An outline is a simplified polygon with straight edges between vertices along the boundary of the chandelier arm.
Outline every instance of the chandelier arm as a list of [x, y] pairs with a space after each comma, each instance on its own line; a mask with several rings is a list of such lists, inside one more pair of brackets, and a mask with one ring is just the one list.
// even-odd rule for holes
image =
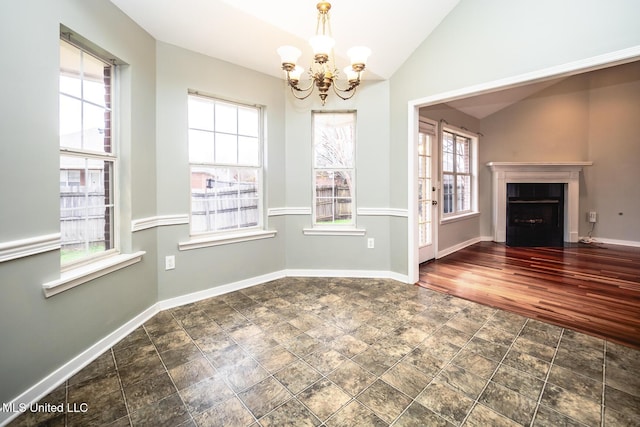
[[[314, 92], [314, 88], [312, 84], [311, 87], [304, 90], [296, 87], [294, 86], [289, 86], [291, 87], [291, 91], [293, 95], [296, 99], [303, 100], [307, 98]], [[309, 91], [305, 94], [300, 96], [296, 93], [302, 93], [307, 90]]]
[[337, 79], [333, 81], [334, 90], [337, 90], [336, 89], [341, 92], [348, 92], [353, 91], [358, 87], [360, 83], [360, 79], [358, 75], [358, 79], [352, 82], [346, 82], [348, 83], [348, 87], [344, 88], [339, 87]]
[[301, 88], [295, 83], [290, 79], [288, 77], [287, 81], [289, 85], [292, 89], [292, 91], [305, 92], [309, 90], [313, 91], [314, 85], [314, 81], [312, 80], [309, 85], [309, 86], [305, 88]]
[[[350, 86], [349, 88], [345, 89], [341, 89], [337, 88], [335, 84], [332, 85], [334, 93], [343, 100], [347, 100], [351, 98], [355, 95], [356, 91], [357, 85]], [[347, 96], [343, 96], [340, 92], [345, 93], [350, 95]]]

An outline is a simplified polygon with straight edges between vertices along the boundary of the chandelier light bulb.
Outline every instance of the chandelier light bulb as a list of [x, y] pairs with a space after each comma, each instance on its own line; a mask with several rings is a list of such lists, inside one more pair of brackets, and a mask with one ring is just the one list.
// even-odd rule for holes
[[358, 72], [356, 66], [361, 67], [363, 70], [366, 65], [368, 58], [371, 54], [371, 50], [369, 48], [362, 46], [351, 47], [347, 52], [347, 54], [350, 58], [351, 63], [354, 68]]
[[299, 81], [301, 76], [304, 71], [304, 68], [300, 66], [295, 66], [295, 68], [289, 72], [289, 78], [292, 80]]
[[315, 55], [329, 56], [335, 44], [335, 40], [329, 36], [325, 35], [316, 35], [309, 40], [309, 44], [310, 44]]
[[348, 66], [343, 69], [343, 71], [347, 77], [347, 80], [350, 82], [358, 80], [359, 75], [358, 72], [354, 70], [352, 66]]
[[280, 55], [282, 64], [290, 64], [294, 67], [297, 62], [298, 58], [301, 56], [301, 52], [298, 48], [291, 46], [283, 46], [277, 49], [277, 53]]

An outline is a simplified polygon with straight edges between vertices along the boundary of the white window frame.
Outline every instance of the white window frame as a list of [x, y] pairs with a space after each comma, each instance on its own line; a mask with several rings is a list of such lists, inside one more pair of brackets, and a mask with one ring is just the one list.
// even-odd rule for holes
[[[189, 185], [190, 212], [189, 216], [190, 240], [179, 243], [179, 250], [187, 250], [266, 238], [275, 237], [276, 231], [265, 230], [265, 222], [264, 213], [265, 197], [264, 146], [264, 118], [265, 112], [263, 106], [234, 101], [190, 90], [188, 94], [188, 99], [195, 98], [208, 102], [225, 104], [243, 108], [255, 108], [258, 112], [258, 165], [238, 164], [230, 164], [201, 161], [195, 162], [189, 159], [189, 176], [191, 180], [193, 168], [244, 168], [257, 171], [258, 181], [257, 190], [258, 194], [257, 225], [220, 230], [193, 231], [193, 217], [192, 184]], [[187, 131], [191, 130], [188, 124]]]
[[113, 227], [113, 249], [94, 256], [89, 257], [61, 266], [60, 277], [42, 284], [43, 294], [48, 298], [108, 274], [138, 263], [141, 261], [146, 252], [142, 251], [127, 253], [120, 253], [121, 208], [119, 185], [119, 163], [116, 155], [118, 148], [117, 112], [119, 103], [117, 95], [119, 82], [118, 66], [125, 64], [109, 53], [80, 36], [61, 24], [60, 29], [60, 39], [69, 43], [91, 55], [112, 64], [111, 75], [111, 138], [112, 154], [98, 153], [60, 147], [60, 157], [70, 155], [88, 158], [108, 159], [113, 162], [112, 181], [114, 222]]
[[[312, 228], [303, 230], [306, 235], [322, 234], [337, 235], [343, 234], [346, 235], [364, 235], [364, 230], [357, 229], [356, 224], [357, 219], [356, 194], [356, 180], [357, 124], [357, 114], [356, 110], [341, 110], [335, 111], [315, 110], [311, 112], [312, 114], [312, 148], [311, 152], [312, 172]], [[351, 167], [318, 167], [315, 162], [316, 158], [315, 145], [316, 147], [316, 124], [315, 117], [321, 114], [347, 114], [353, 116], [353, 151], [352, 156], [353, 162]], [[319, 222], [317, 220], [316, 185], [316, 176], [318, 171], [325, 171], [346, 172], [350, 173], [351, 179], [351, 220], [345, 223]]]
[[[118, 76], [115, 60], [111, 60], [106, 54], [99, 54], [100, 50], [69, 36], [68, 32], [63, 32], [60, 39], [62, 43], [66, 43], [82, 52], [82, 55], [88, 55], [111, 67], [110, 74], [110, 118], [110, 152], [101, 152], [81, 147], [80, 148], [64, 146], [60, 143], [60, 158], [76, 158], [88, 161], [110, 162], [112, 166], [111, 175], [111, 189], [112, 220], [112, 247], [92, 255], [88, 255], [66, 263], [62, 263], [62, 247], [61, 251], [61, 271], [71, 271], [94, 263], [98, 263], [105, 258], [111, 257], [120, 254], [120, 225], [119, 178], [118, 139], [115, 130], [116, 115], [117, 103], [115, 96], [115, 86]], [[91, 104], [82, 91], [80, 95], [74, 99]], [[90, 170], [86, 169], [85, 180], [88, 180]], [[61, 91], [59, 97], [64, 96]]]
[[[443, 224], [479, 215], [478, 206], [478, 149], [479, 139], [477, 135], [465, 130], [444, 123], [439, 133], [440, 137], [440, 181], [441, 185], [440, 198], [441, 214], [440, 223]], [[453, 173], [443, 171], [445, 158], [443, 139], [444, 140], [444, 132], [449, 133], [469, 139], [469, 173], [461, 173], [456, 170], [456, 145], [454, 142], [454, 158], [453, 165], [454, 169]], [[455, 183], [458, 176], [470, 176], [470, 208], [465, 210], [458, 210], [457, 203], [457, 187], [454, 186], [454, 190], [452, 202], [453, 206], [453, 211], [445, 214], [445, 175], [452, 175]]]

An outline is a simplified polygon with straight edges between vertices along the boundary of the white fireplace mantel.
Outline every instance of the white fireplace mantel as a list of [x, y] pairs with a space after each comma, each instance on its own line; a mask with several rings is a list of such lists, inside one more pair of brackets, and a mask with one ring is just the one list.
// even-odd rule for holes
[[577, 242], [579, 238], [578, 232], [579, 220], [579, 175], [584, 166], [589, 166], [594, 163], [588, 161], [575, 161], [571, 162], [490, 162], [486, 165], [492, 169], [493, 199], [493, 213], [492, 217], [495, 242], [506, 242], [506, 236], [507, 183], [565, 183], [564, 210], [564, 242]]

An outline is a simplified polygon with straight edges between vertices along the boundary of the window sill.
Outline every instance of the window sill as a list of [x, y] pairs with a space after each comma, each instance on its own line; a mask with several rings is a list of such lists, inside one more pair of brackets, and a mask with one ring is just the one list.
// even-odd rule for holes
[[252, 231], [238, 232], [220, 235], [209, 235], [197, 238], [193, 238], [188, 241], [179, 243], [178, 246], [181, 251], [203, 248], [242, 242], [269, 238], [273, 238], [277, 234], [277, 230], [256, 230]]
[[471, 213], [466, 213], [464, 214], [451, 217], [446, 217], [448, 218], [441, 219], [440, 223], [441, 225], [445, 225], [447, 224], [466, 220], [480, 216], [480, 212], [469, 212]]
[[365, 229], [361, 229], [346, 227], [333, 227], [331, 228], [328, 227], [324, 228], [307, 228], [303, 229], [303, 235], [319, 235], [342, 236], [363, 236], [367, 233]]
[[97, 278], [126, 267], [132, 265], [141, 261], [145, 251], [140, 251], [130, 254], [121, 254], [106, 258], [81, 267], [75, 268], [61, 273], [60, 278], [56, 280], [45, 283], [42, 286], [45, 297], [47, 298]]

